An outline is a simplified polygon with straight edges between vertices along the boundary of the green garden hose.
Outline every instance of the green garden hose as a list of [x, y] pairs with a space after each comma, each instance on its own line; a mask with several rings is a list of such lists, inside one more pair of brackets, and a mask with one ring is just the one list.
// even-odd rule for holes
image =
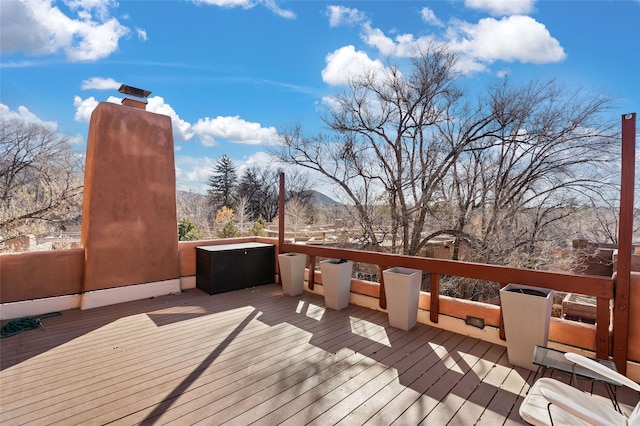
[[11, 321], [0, 328], [0, 338], [10, 337], [18, 334], [26, 330], [35, 329], [39, 327], [44, 327], [41, 320], [47, 318], [61, 315], [61, 312], [54, 312], [46, 314], [36, 317], [27, 317]]

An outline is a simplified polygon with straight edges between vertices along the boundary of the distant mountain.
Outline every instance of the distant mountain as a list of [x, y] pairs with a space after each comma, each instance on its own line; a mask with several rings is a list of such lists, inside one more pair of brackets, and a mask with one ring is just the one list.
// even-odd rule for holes
[[334, 200], [328, 196], [320, 192], [313, 190], [308, 190], [312, 193], [311, 197], [312, 201], [313, 204], [325, 206], [337, 205], [341, 205], [343, 203], [340, 203]]

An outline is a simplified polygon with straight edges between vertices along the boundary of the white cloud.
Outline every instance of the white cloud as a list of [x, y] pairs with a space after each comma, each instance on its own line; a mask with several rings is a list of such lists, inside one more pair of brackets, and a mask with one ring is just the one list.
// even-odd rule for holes
[[[451, 20], [442, 36], [438, 36], [434, 33], [417, 38], [412, 34], [395, 34], [392, 38], [379, 28], [372, 26], [371, 22], [364, 18], [360, 21], [361, 37], [365, 44], [378, 50], [381, 56], [388, 57], [411, 58], [429, 50], [431, 46], [445, 45], [459, 54], [456, 68], [464, 73], [486, 72], [489, 64], [496, 61], [532, 63], [540, 64], [563, 61], [566, 55], [558, 40], [553, 38], [545, 26], [529, 16], [513, 15], [499, 19], [491, 18], [482, 19], [475, 24], [458, 20]], [[326, 83], [335, 85], [347, 83], [351, 77], [369, 70], [384, 69], [383, 65], [377, 60], [373, 60], [364, 52], [355, 50], [354, 46], [346, 46], [328, 55], [326, 59], [327, 65], [322, 72], [323, 79]], [[488, 0], [467, 0], [466, 6], [490, 11], [494, 13], [524, 13], [532, 10], [535, 0], [510, 1]], [[328, 11], [331, 25], [339, 25], [345, 21], [353, 9], [337, 6], [329, 6]], [[419, 11], [424, 22], [437, 26], [444, 26], [431, 9], [424, 7]]]
[[383, 31], [377, 28], [372, 28], [369, 23], [365, 23], [362, 27], [362, 31], [361, 38], [367, 45], [375, 47], [384, 55], [389, 56], [393, 54], [396, 49], [394, 48], [396, 47], [394, 42], [391, 38], [386, 36]]
[[106, 57], [117, 50], [119, 39], [123, 36], [128, 33], [128, 29], [120, 25], [117, 19], [113, 18], [99, 26], [93, 22], [79, 24], [73, 38], [79, 37], [80, 41], [65, 48], [65, 50], [69, 59], [79, 61], [91, 61]]
[[454, 69], [459, 72], [463, 74], [469, 74], [480, 73], [489, 71], [488, 66], [475, 58], [465, 54], [461, 54], [454, 65]]
[[196, 157], [175, 155], [176, 173], [176, 184], [178, 190], [191, 191], [205, 194], [209, 188], [207, 184], [208, 179], [211, 175], [216, 162], [208, 157]]
[[191, 0], [196, 4], [203, 4], [228, 8], [241, 7], [245, 9], [249, 9], [259, 5], [263, 5], [274, 13], [284, 18], [291, 19], [295, 18], [297, 16], [291, 11], [280, 8], [275, 0]]
[[246, 9], [253, 8], [256, 4], [256, 2], [252, 0], [193, 0], [194, 3], [199, 4], [213, 5], [213, 6], [233, 8], [234, 7], [242, 7]]
[[81, 84], [81, 89], [84, 90], [94, 89], [101, 90], [106, 90], [119, 89], [122, 83], [116, 81], [112, 78], [93, 77], [83, 81]]
[[7, 52], [18, 51], [23, 50], [32, 54], [42, 53], [49, 48], [48, 32], [35, 18], [28, 7], [20, 1], [4, 1], [2, 4], [2, 13], [0, 13], [0, 50]]
[[0, 119], [7, 120], [20, 120], [29, 123], [35, 123], [44, 126], [53, 130], [57, 130], [57, 123], [50, 121], [44, 121], [35, 114], [30, 111], [27, 107], [23, 106], [18, 107], [17, 111], [13, 111], [6, 105], [0, 102]]
[[64, 0], [65, 4], [72, 10], [82, 12], [80, 13], [94, 12], [101, 19], [107, 19], [109, 16], [109, 6], [116, 4], [111, 0]]
[[[321, 105], [325, 105], [327, 107], [331, 109], [336, 109], [340, 108], [340, 104], [334, 96], [323, 96]], [[319, 110], [319, 104], [317, 109]]]
[[486, 11], [494, 15], [506, 15], [527, 14], [532, 11], [536, 0], [465, 0], [465, 5], [470, 8], [483, 11]]
[[441, 20], [437, 18], [435, 14], [431, 9], [427, 7], [423, 7], [420, 12], [423, 21], [428, 24], [439, 27], [443, 27], [445, 25], [444, 24]]
[[140, 28], [136, 28], [136, 32], [138, 36], [139, 39], [143, 41], [147, 41], [147, 35], [146, 30]]
[[74, 106], [76, 109], [74, 116], [74, 120], [82, 122], [89, 123], [91, 115], [93, 111], [97, 106], [99, 102], [93, 97], [90, 97], [86, 99], [83, 99], [78, 96], [74, 96]]
[[[34, 123], [48, 128], [54, 131], [58, 131], [58, 123], [51, 121], [44, 121], [35, 114], [30, 111], [27, 107], [23, 106], [18, 107], [17, 111], [12, 111], [7, 105], [0, 103], [0, 120], [20, 120], [29, 123]], [[80, 145], [84, 144], [85, 140], [83, 136], [77, 133], [75, 136], [68, 135], [67, 142], [71, 145]]]
[[378, 74], [384, 70], [384, 65], [378, 60], [372, 60], [364, 51], [356, 51], [354, 46], [350, 45], [341, 48], [327, 55], [326, 60], [327, 65], [322, 71], [322, 77], [325, 82], [331, 85], [336, 85], [347, 84], [353, 77], [371, 72]]
[[148, 98], [148, 102], [146, 110], [152, 112], [165, 115], [171, 117], [173, 129], [174, 139], [185, 141], [189, 141], [193, 138], [194, 134], [191, 124], [180, 118], [176, 111], [172, 108], [170, 104], [166, 103], [162, 97], [158, 96], [153, 96], [155, 97]]
[[68, 140], [68, 142], [72, 145], [83, 145], [85, 142], [85, 138], [81, 134], [77, 134], [74, 136], [70, 136]]
[[262, 127], [259, 123], [246, 121], [237, 116], [219, 116], [213, 119], [208, 117], [199, 120], [192, 126], [193, 130], [201, 139], [202, 143], [206, 146], [212, 146], [216, 145], [216, 138], [223, 138], [235, 143], [255, 145], [274, 145], [278, 144], [278, 137], [277, 130], [273, 127]]
[[450, 45], [455, 50], [470, 57], [490, 63], [497, 60], [539, 64], [562, 61], [567, 56], [557, 39], [552, 37], [546, 27], [530, 17], [517, 15], [503, 18], [499, 20], [492, 18], [487, 18], [480, 20], [477, 25], [459, 21], [449, 30]]
[[297, 17], [292, 11], [283, 9], [278, 6], [275, 0], [262, 0], [261, 2], [270, 10], [277, 15], [284, 18], [289, 19], [293, 19]]
[[245, 173], [247, 169], [252, 168], [264, 169], [271, 168], [278, 168], [282, 166], [278, 158], [273, 155], [261, 151], [253, 154], [249, 157], [240, 162], [236, 162], [237, 168], [237, 175], [241, 176]]
[[496, 76], [500, 78], [504, 78], [509, 76], [511, 71], [508, 69], [501, 69], [503, 70], [499, 70], [496, 74]]
[[78, 15], [74, 18], [66, 15], [49, 0], [27, 0], [23, 1], [5, 1], [0, 16], [0, 47], [4, 52], [22, 51], [31, 55], [55, 54], [63, 50], [71, 61], [91, 61], [106, 57], [117, 50], [119, 40], [129, 33], [129, 29], [122, 25], [109, 14], [109, 8], [118, 4], [110, 0], [67, 0], [66, 4]]
[[337, 27], [341, 25], [353, 25], [357, 24], [366, 20], [366, 15], [361, 11], [357, 9], [344, 7], [344, 6], [331, 5], [327, 7], [327, 14], [329, 18], [329, 23], [330, 27]]
[[362, 25], [362, 30], [361, 39], [368, 45], [377, 48], [383, 56], [408, 57], [414, 57], [422, 51], [427, 51], [427, 46], [434, 43], [434, 37], [430, 35], [415, 39], [412, 34], [399, 34], [393, 39], [385, 35], [383, 31], [378, 28], [372, 28], [369, 22]]

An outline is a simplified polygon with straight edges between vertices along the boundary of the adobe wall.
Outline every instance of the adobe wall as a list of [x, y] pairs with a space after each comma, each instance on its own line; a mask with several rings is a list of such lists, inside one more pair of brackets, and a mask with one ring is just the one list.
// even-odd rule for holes
[[77, 294], [81, 292], [84, 262], [84, 249], [71, 249], [67, 250], [44, 251], [0, 254], [0, 303], [18, 302], [28, 300]]
[[174, 153], [171, 120], [168, 116], [155, 114], [133, 107], [103, 102], [93, 111], [89, 129], [85, 175], [81, 245], [86, 251], [83, 291], [88, 291], [176, 279], [180, 278], [177, 227]]

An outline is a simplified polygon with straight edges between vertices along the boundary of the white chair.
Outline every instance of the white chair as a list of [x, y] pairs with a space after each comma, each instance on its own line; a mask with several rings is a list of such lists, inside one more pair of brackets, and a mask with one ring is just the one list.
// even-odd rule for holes
[[[610, 426], [622, 425], [629, 426], [640, 426], [640, 400], [628, 417], [616, 410], [611, 406], [576, 388], [551, 378], [540, 378], [533, 384], [521, 405], [519, 411], [520, 415], [524, 421], [536, 426], [563, 425], [587, 425]], [[596, 372], [636, 391], [640, 392], [640, 385], [625, 376], [602, 365], [595, 361], [574, 353], [566, 353], [565, 357], [570, 361]]]

